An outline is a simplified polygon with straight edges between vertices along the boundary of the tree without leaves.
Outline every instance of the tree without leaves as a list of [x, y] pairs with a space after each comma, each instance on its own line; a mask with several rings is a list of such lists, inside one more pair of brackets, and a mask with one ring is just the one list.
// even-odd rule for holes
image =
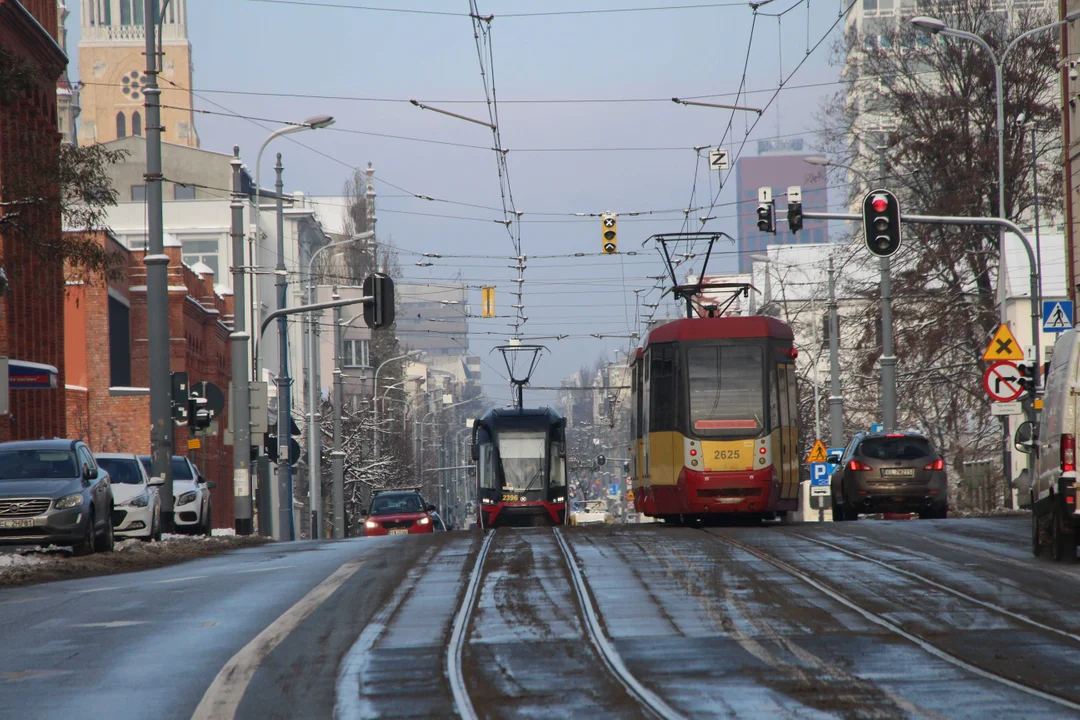
[[[110, 150], [100, 145], [81, 147], [69, 145], [36, 144], [24, 151], [28, 171], [5, 178], [4, 201], [0, 203], [0, 232], [15, 234], [38, 250], [41, 255], [64, 260], [68, 269], [69, 279], [83, 282], [104, 281], [122, 276], [124, 269], [121, 256], [106, 252], [106, 248], [89, 235], [90, 231], [106, 229], [107, 208], [116, 205], [118, 195], [108, 174], [108, 166], [124, 158], [126, 151]], [[35, 67], [0, 46], [0, 108], [14, 105], [33, 89], [40, 79]], [[33, 219], [41, 214], [30, 209], [47, 212], [59, 211], [65, 227], [76, 232], [53, 236], [41, 232]]]

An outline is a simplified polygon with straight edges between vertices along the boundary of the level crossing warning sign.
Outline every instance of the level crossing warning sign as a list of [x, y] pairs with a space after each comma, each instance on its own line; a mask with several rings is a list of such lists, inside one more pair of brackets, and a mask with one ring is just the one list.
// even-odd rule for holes
[[822, 441], [818, 438], [806, 459], [806, 463], [824, 463], [827, 459], [827, 454], [826, 449]]
[[990, 342], [983, 356], [983, 360], [990, 361], [1005, 361], [1024, 360], [1023, 348], [1018, 343], [1007, 325], [1002, 323]]

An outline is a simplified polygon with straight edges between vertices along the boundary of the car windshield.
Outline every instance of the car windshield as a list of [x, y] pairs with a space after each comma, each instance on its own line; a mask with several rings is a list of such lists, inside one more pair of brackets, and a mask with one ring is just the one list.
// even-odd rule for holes
[[905, 436], [892, 438], [888, 437], [870, 438], [863, 441], [860, 446], [857, 454], [870, 459], [886, 461], [907, 460], [915, 460], [936, 454], [929, 442], [922, 438]]
[[[186, 459], [182, 457], [172, 457], [172, 472], [174, 480], [191, 481], [194, 479], [190, 466]], [[143, 455], [139, 458], [148, 475], [152, 475], [152, 460], [150, 456]]]
[[125, 484], [138, 485], [143, 483], [143, 476], [138, 465], [134, 459], [107, 458], [97, 458], [98, 465], [108, 473], [111, 482], [115, 484]]
[[763, 389], [762, 348], [753, 346], [705, 346], [690, 348], [687, 353], [690, 401], [690, 420], [694, 431], [701, 435], [755, 435], [763, 429], [764, 394]]
[[372, 502], [371, 509], [371, 515], [380, 515], [404, 513], [416, 513], [423, 512], [423, 505], [418, 495], [399, 495], [397, 496], [376, 496]]
[[68, 479], [80, 477], [75, 454], [67, 450], [23, 449], [17, 450], [0, 451], [0, 480], [33, 479]]
[[503, 490], [522, 492], [528, 490], [543, 489], [542, 476], [545, 464], [546, 434], [542, 432], [501, 432], [498, 436], [498, 450], [504, 478]]

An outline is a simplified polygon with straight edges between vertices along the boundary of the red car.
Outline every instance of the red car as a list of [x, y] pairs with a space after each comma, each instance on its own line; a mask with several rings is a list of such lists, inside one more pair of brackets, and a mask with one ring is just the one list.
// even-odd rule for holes
[[382, 536], [389, 535], [433, 533], [436, 523], [429, 514], [437, 509], [432, 505], [425, 503], [418, 491], [380, 491], [373, 497], [368, 516], [364, 523], [363, 536]]

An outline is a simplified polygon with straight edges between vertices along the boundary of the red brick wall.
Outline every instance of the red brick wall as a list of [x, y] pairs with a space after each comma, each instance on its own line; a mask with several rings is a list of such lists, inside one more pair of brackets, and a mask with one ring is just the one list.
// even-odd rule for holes
[[60, 140], [57, 125], [55, 86], [66, 60], [53, 41], [56, 35], [56, 5], [49, 0], [28, 0], [24, 4], [42, 27], [30, 20], [17, 0], [0, 0], [0, 44], [38, 68], [38, 85], [15, 102], [0, 108], [0, 201], [24, 200], [36, 185], [35, 195], [53, 200], [18, 207], [20, 225], [30, 231], [0, 226], [0, 262], [10, 281], [9, 293], [0, 300], [0, 356], [52, 365], [58, 367], [60, 388], [49, 390], [19, 389], [10, 392], [10, 415], [0, 417], [0, 440], [66, 436], [63, 317], [65, 288], [62, 261], [33, 243], [40, 238], [60, 240], [61, 224], [57, 186], [42, 186], [40, 178], [56, 167]]
[[[70, 297], [65, 322], [69, 327], [68, 337], [78, 336], [69, 326], [81, 322], [85, 327], [85, 348], [69, 347], [67, 353], [73, 366], [78, 366], [80, 352], [89, 371], [86, 392], [73, 389], [69, 394], [67, 412], [71, 434], [85, 438], [93, 450], [149, 453], [149, 396], [113, 397], [109, 390], [110, 364], [108, 338], [108, 290], [99, 286], [78, 287], [82, 301], [77, 305]], [[165, 248], [171, 259], [168, 273], [171, 352], [171, 369], [175, 372], [187, 372], [190, 384], [205, 380], [216, 384], [226, 395], [231, 371], [228, 329], [217, 321], [228, 308], [228, 301], [215, 295], [210, 280], [198, 276], [180, 263], [180, 248]], [[214, 527], [234, 528], [231, 449], [222, 443], [227, 407], [218, 420], [218, 433], [201, 438], [203, 447], [189, 452], [187, 429], [177, 426], [175, 433], [175, 454], [190, 455], [206, 477], [219, 485], [212, 493]], [[100, 238], [114, 250], [129, 255], [127, 279], [115, 289], [131, 301], [132, 386], [148, 387], [147, 328], [144, 253], [128, 251], [111, 239]]]

